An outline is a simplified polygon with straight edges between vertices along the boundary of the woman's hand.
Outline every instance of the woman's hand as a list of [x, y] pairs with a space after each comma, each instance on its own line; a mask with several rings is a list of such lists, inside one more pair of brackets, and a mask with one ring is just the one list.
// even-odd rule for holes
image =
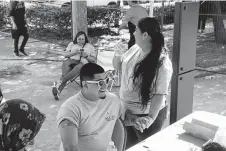
[[89, 63], [89, 62], [86, 58], [82, 57], [80, 61], [82, 63], [84, 64], [82, 65]]
[[87, 58], [88, 56], [89, 55], [85, 52], [83, 52], [82, 55], [82, 57]]
[[145, 117], [140, 117], [136, 119], [134, 127], [138, 130], [142, 131], [141, 132], [142, 134], [144, 130], [147, 129], [153, 124], [154, 120], [154, 119], [149, 116], [143, 116]]
[[134, 126], [137, 118], [139, 118], [139, 117], [131, 113], [127, 110], [126, 109], [124, 121], [125, 126]]

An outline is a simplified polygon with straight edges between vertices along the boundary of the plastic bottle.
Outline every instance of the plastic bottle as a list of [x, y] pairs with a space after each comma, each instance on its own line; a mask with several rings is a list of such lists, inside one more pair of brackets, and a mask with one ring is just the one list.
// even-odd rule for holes
[[213, 141], [218, 143], [224, 147], [226, 147], [226, 128], [219, 128], [216, 133], [214, 138]]
[[113, 141], [111, 141], [110, 140], [109, 145], [107, 149], [107, 151], [115, 151], [116, 149]]

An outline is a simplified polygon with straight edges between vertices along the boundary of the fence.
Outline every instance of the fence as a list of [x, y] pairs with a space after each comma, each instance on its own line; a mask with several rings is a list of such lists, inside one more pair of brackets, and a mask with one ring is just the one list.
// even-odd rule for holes
[[[199, 23], [197, 29], [197, 41], [196, 62], [196, 66], [199, 70], [197, 73], [197, 77], [201, 77], [201, 76], [217, 74], [217, 73], [222, 74], [226, 69], [226, 45], [225, 47], [226, 41], [226, 1], [201, 1], [200, 4], [199, 19]], [[163, 33], [165, 37], [165, 41], [168, 48], [172, 51], [173, 32], [174, 26], [174, 22], [175, 2], [167, 1], [160, 1], [154, 0], [154, 16], [158, 19], [161, 24]], [[150, 5], [151, 4], [147, 3], [142, 5], [148, 10]]]

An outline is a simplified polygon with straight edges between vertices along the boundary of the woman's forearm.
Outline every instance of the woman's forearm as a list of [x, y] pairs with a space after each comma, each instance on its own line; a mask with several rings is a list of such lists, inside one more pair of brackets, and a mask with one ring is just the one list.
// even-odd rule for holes
[[73, 53], [70, 52], [68, 53], [64, 56], [70, 57], [74, 56], [78, 54], [77, 52], [73, 52]]
[[124, 124], [127, 126], [134, 126], [135, 124], [135, 122], [138, 117], [138, 116], [135, 115], [130, 113], [127, 111], [126, 111], [125, 115]]
[[149, 112], [149, 116], [154, 120], [156, 119], [161, 108], [161, 106], [165, 100], [164, 99], [164, 95], [160, 95], [156, 94], [152, 97], [151, 104]]

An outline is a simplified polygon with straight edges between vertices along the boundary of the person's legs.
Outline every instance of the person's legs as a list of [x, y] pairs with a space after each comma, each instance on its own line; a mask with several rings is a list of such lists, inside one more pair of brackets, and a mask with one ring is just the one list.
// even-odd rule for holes
[[79, 75], [80, 71], [80, 70], [83, 65], [84, 64], [80, 63], [74, 67], [71, 71], [61, 78], [61, 83], [58, 89], [60, 93], [62, 91], [66, 85], [67, 82], [75, 77], [77, 77]]
[[202, 21], [201, 30], [204, 31], [205, 29], [207, 18], [205, 17], [203, 17]]
[[138, 130], [134, 128], [134, 132], [135, 131], [138, 138], [139, 143], [141, 141], [142, 141], [147, 138], [153, 135], [161, 130], [167, 116], [167, 106], [165, 107], [159, 111], [159, 113], [156, 119], [152, 125], [147, 129], [144, 130], [142, 134], [139, 130]]
[[54, 85], [52, 89], [52, 93], [55, 99], [55, 100], [59, 100], [59, 98], [60, 94], [66, 85], [68, 81], [72, 79], [73, 78], [78, 76], [80, 72], [80, 70], [83, 65], [84, 64], [80, 63], [79, 64], [75, 66], [72, 70], [62, 77], [61, 76], [61, 80], [58, 87], [58, 83], [56, 82], [54, 82]]
[[62, 65], [62, 74], [61, 79], [68, 73], [77, 65], [79, 64], [79, 61], [77, 61], [73, 59], [68, 59], [64, 61]]
[[127, 149], [133, 146], [137, 143], [138, 143], [138, 139], [134, 130], [132, 126], [126, 126], [125, 129], [126, 127], [127, 136], [126, 145], [126, 149]]
[[200, 30], [201, 26], [201, 16], [199, 14], [198, 25], [198, 30]]
[[24, 54], [26, 56], [27, 56], [26, 52], [24, 50], [26, 44], [28, 40], [29, 36], [27, 27], [24, 27], [20, 29], [21, 35], [25, 36], [24, 37], [22, 43], [20, 47], [20, 52]]
[[18, 46], [20, 34], [18, 30], [16, 30], [12, 29], [11, 32], [14, 43], [14, 54], [17, 56], [19, 56], [19, 51]]

